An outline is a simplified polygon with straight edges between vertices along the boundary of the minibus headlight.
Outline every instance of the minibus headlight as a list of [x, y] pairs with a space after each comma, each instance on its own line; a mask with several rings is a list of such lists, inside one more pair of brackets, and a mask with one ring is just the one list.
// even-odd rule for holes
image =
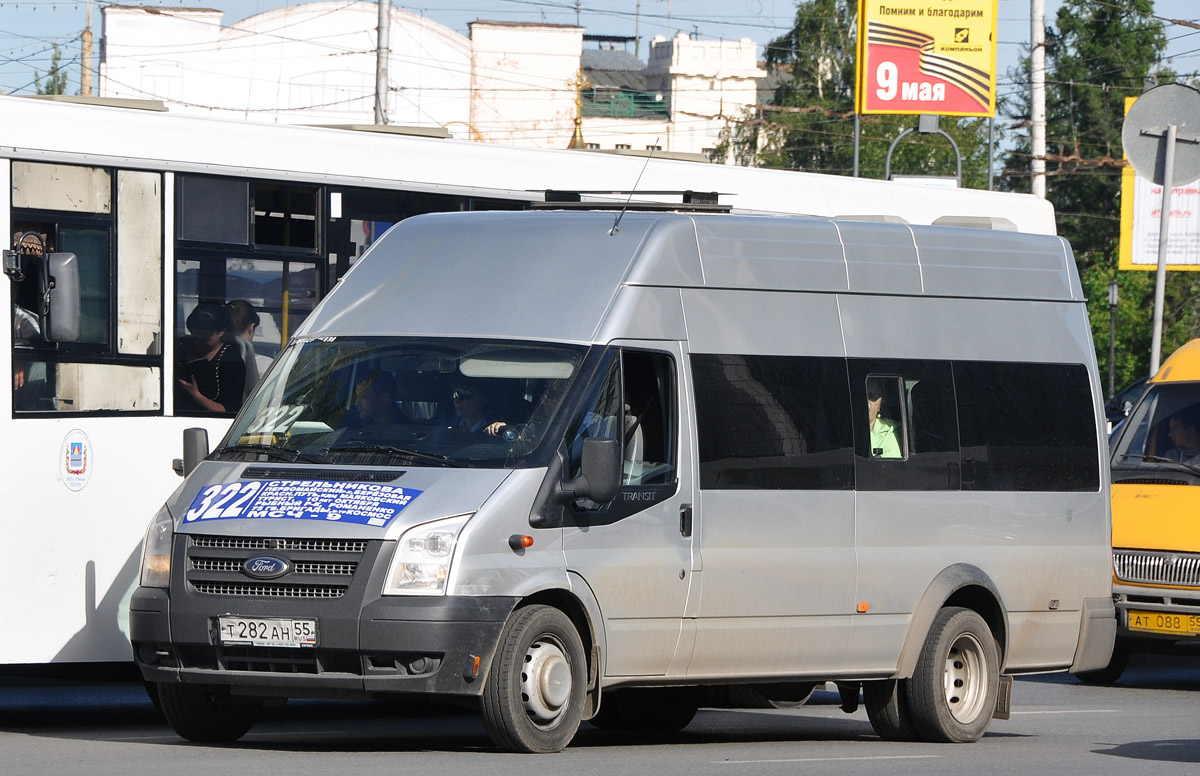
[[149, 526], [144, 539], [140, 580], [141, 586], [169, 588], [174, 519], [164, 506], [159, 511]]
[[400, 538], [393, 557], [386, 584], [383, 591], [383, 595], [444, 595], [451, 565], [461, 530], [471, 516], [468, 514], [421, 524], [406, 531]]

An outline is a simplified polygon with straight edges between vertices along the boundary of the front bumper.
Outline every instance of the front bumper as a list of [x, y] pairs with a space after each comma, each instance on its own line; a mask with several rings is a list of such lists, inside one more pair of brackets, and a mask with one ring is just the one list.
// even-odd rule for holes
[[[1117, 636], [1123, 640], [1132, 640], [1162, 643], [1200, 644], [1200, 633], [1160, 632], [1138, 628], [1130, 629], [1130, 611], [1154, 614], [1168, 615], [1170, 619], [1161, 624], [1168, 626], [1192, 624], [1191, 631], [1200, 626], [1200, 590], [1191, 589], [1152, 587], [1119, 583], [1113, 583], [1114, 599], [1117, 615]], [[1152, 627], [1160, 624], [1151, 622]]]
[[[370, 697], [399, 694], [458, 696], [479, 696], [504, 624], [518, 601], [516, 597], [380, 596], [389, 549], [373, 541], [362, 555], [357, 573], [334, 598], [263, 595], [265, 584], [253, 589], [205, 585], [214, 573], [193, 571], [187, 537], [177, 537], [172, 563], [171, 589], [138, 587], [130, 602], [130, 634], [136, 663], [148, 681], [198, 683], [228, 688], [235, 694], [293, 697]], [[317, 644], [312, 647], [283, 648], [223, 645], [216, 629], [218, 616], [308, 618], [317, 622]]]

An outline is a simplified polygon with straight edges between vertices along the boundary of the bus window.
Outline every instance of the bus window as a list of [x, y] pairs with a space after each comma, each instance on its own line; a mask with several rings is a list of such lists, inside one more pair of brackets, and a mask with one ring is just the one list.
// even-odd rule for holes
[[315, 307], [319, 293], [317, 285], [317, 264], [309, 261], [288, 261], [226, 257], [206, 260], [180, 259], [176, 263], [175, 335], [179, 339], [187, 334], [185, 321], [198, 302], [224, 304], [235, 299], [244, 299], [252, 305], [261, 320], [253, 344], [255, 352], [273, 359], [294, 332]]
[[161, 407], [162, 174], [35, 162], [12, 164], [12, 227], [17, 235], [30, 234], [28, 250], [75, 255], [73, 264], [78, 273], [79, 328], [68, 336], [46, 337], [38, 330], [47, 310], [40, 278], [13, 279], [13, 320], [26, 323], [13, 329], [13, 413], [158, 412]]

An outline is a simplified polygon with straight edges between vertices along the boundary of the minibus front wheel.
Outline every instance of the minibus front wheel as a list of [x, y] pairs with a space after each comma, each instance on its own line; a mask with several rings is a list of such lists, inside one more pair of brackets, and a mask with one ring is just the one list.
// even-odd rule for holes
[[944, 607], [935, 617], [906, 690], [914, 728], [921, 738], [928, 741], [955, 742], [974, 742], [982, 736], [994, 714], [999, 684], [999, 654], [993, 634], [984, 620], [975, 611], [959, 607]]
[[190, 741], [210, 743], [223, 743], [235, 741], [245, 735], [256, 722], [262, 701], [235, 698], [217, 693], [210, 688], [196, 684], [160, 683], [157, 688], [162, 712], [170, 725], [181, 737]]
[[541, 605], [533, 605], [516, 610], [506, 624], [485, 683], [481, 705], [482, 717], [490, 736], [500, 748], [516, 752], [543, 753], [560, 751], [570, 743], [580, 726], [586, 687], [586, 660], [582, 641], [571, 620], [557, 608]]

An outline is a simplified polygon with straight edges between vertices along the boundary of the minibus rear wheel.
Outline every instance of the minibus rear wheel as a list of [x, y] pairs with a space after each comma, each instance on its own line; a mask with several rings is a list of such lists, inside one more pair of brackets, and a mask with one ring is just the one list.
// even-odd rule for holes
[[158, 685], [158, 693], [163, 715], [179, 736], [190, 741], [209, 743], [222, 743], [236, 741], [246, 734], [256, 722], [261, 705], [261, 701], [241, 699], [216, 695], [210, 688], [195, 684], [169, 684], [163, 683]]
[[481, 706], [483, 720], [490, 736], [499, 748], [517, 752], [544, 753], [562, 751], [574, 737], [581, 723], [586, 680], [585, 652], [579, 635], [570, 619], [558, 609], [542, 605], [532, 605], [515, 611], [503, 630], [484, 688]]
[[994, 637], [986, 623], [978, 613], [961, 607], [945, 607], [939, 611], [931, 627], [906, 690], [914, 728], [921, 738], [928, 741], [953, 742], [974, 742], [983, 735], [995, 711], [999, 677], [998, 651]]

